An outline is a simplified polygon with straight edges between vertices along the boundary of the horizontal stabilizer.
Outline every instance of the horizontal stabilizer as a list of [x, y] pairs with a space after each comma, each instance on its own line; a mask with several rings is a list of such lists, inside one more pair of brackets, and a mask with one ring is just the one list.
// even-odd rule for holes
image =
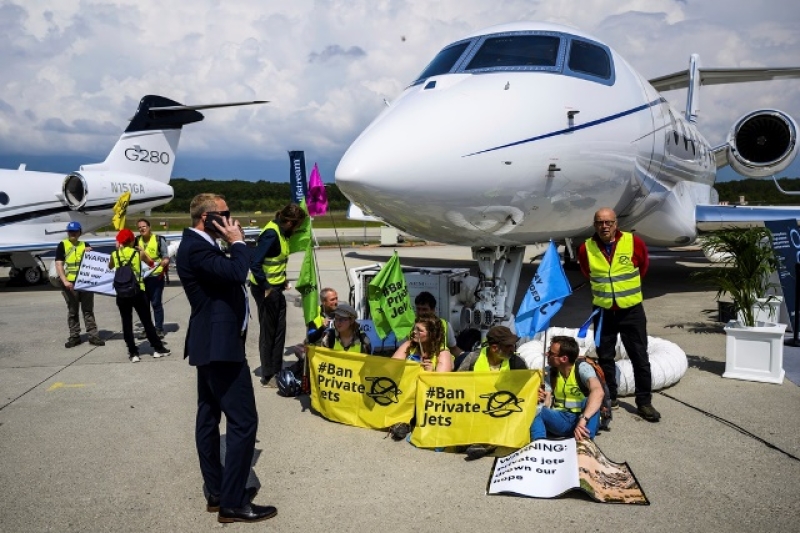
[[698, 205], [696, 209], [696, 226], [701, 231], [713, 231], [725, 228], [742, 228], [763, 225], [763, 221], [772, 221], [793, 219], [800, 220], [800, 206], [764, 206]]
[[150, 107], [149, 111], [170, 111], [195, 110], [200, 110], [216, 108], [230, 107], [251, 105], [264, 104], [269, 103], [269, 101], [255, 100], [257, 101], [248, 101], [212, 104], [192, 105], [176, 105], [172, 106]]

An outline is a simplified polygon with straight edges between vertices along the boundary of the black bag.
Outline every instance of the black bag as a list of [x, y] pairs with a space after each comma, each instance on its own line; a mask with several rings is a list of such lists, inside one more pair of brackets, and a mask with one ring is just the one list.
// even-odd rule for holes
[[117, 251], [117, 267], [114, 275], [113, 286], [118, 297], [123, 298], [133, 298], [139, 293], [140, 289], [138, 279], [131, 265], [133, 259], [137, 256], [137, 252], [131, 255], [130, 259], [125, 264], [121, 263], [120, 258], [119, 251]]

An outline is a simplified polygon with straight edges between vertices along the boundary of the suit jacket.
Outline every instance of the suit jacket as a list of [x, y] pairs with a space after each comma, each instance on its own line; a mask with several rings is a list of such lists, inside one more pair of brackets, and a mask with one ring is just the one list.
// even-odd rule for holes
[[191, 366], [202, 366], [214, 361], [241, 362], [245, 360], [244, 339], [242, 328], [247, 311], [246, 296], [243, 286], [249, 271], [250, 251], [244, 243], [237, 243], [231, 247], [229, 256], [191, 229], [185, 229], [176, 257], [177, 272], [191, 307], [191, 311], [186, 338], [184, 357], [188, 357]]

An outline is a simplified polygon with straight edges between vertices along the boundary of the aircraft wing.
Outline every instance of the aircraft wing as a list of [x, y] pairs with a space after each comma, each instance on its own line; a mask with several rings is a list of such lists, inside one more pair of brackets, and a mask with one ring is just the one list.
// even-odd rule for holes
[[[701, 85], [729, 84], [758, 81], [767, 81], [781, 79], [800, 78], [800, 68], [790, 67], [792, 68], [772, 68], [762, 69], [758, 68], [732, 69], [717, 68], [713, 69], [699, 69]], [[658, 91], [665, 91], [685, 88], [689, 87], [690, 70], [685, 70], [648, 80], [650, 84]]]
[[351, 203], [348, 208], [347, 217], [349, 220], [353, 220], [367, 222], [383, 222], [383, 220], [378, 218], [374, 216], [365, 214], [363, 210], [355, 204]]
[[720, 205], [697, 205], [696, 210], [696, 220], [697, 228], [701, 231], [712, 231], [727, 228], [748, 227], [762, 225], [766, 221], [784, 220], [791, 219], [800, 220], [800, 206], [742, 206]]
[[[52, 241], [44, 242], [0, 244], [0, 254], [9, 254], [15, 252], [27, 252], [31, 253], [55, 251], [58, 245], [63, 239]], [[115, 236], [107, 237], [93, 236], [91, 233], [81, 237], [81, 241], [92, 247], [113, 247], [116, 245]], [[164, 237], [169, 242], [181, 240], [182, 233], [167, 233], [157, 234]]]

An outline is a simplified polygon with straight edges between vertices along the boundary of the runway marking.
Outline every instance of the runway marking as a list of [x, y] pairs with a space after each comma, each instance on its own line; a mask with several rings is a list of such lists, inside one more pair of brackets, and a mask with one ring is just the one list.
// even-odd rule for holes
[[51, 392], [58, 389], [65, 388], [83, 388], [87, 386], [93, 384], [83, 384], [79, 383], [75, 384], [68, 384], [61, 382], [56, 382], [47, 389], [47, 392]]

